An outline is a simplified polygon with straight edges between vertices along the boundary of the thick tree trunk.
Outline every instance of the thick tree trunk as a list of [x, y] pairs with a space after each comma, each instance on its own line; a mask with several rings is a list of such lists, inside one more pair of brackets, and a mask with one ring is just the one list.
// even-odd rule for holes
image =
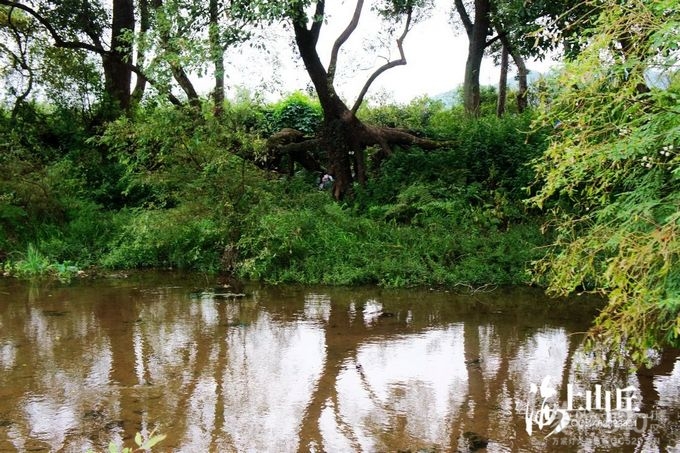
[[464, 75], [463, 90], [463, 103], [466, 112], [474, 116], [479, 116], [479, 111], [481, 98], [480, 93], [480, 69], [484, 51], [484, 47], [480, 45], [478, 41], [471, 41], [469, 45], [468, 54]]
[[464, 106], [467, 113], [476, 116], [479, 114], [480, 101], [480, 70], [484, 52], [488, 44], [487, 39], [487, 35], [491, 25], [490, 10], [490, 0], [475, 0], [474, 4], [475, 10], [475, 18], [473, 24], [464, 8], [462, 0], [456, 0], [456, 7], [463, 22], [469, 39], [468, 53], [464, 75], [463, 98]]
[[132, 44], [125, 36], [126, 32], [134, 31], [135, 25], [134, 4], [132, 0], [113, 0], [113, 10], [111, 36], [111, 55], [103, 55], [103, 66], [105, 77], [105, 89], [111, 100], [121, 109], [125, 111], [129, 110], [131, 99], [131, 78], [132, 72], [130, 66], [132, 59]]
[[328, 171], [334, 178], [333, 194], [336, 199], [341, 199], [350, 191], [353, 180], [351, 165], [350, 152], [357, 150], [352, 144], [357, 134], [357, 129], [364, 127], [337, 94], [332, 82], [332, 73], [330, 77], [319, 57], [316, 47], [320, 30], [323, 11], [323, 2], [318, 2], [315, 20], [310, 29], [306, 28], [306, 24], [295, 20], [294, 25], [296, 43], [305, 66], [317, 93], [324, 115], [324, 124], [321, 134], [321, 140], [328, 153], [329, 163]]
[[[364, 139], [368, 133], [365, 126], [348, 110], [342, 118], [331, 118], [325, 121], [325, 125], [322, 134], [322, 140], [329, 155], [329, 172], [334, 178], [333, 196], [337, 199], [341, 199], [351, 192], [352, 183], [356, 180], [362, 184], [366, 183], [366, 174], [363, 162], [363, 150], [365, 146]], [[353, 163], [355, 172], [352, 171]]]
[[[327, 70], [321, 62], [316, 47], [323, 22], [325, 1], [317, 0], [311, 22], [311, 26], [302, 2], [297, 2], [292, 15], [296, 43], [308, 74], [314, 86], [323, 111], [324, 123], [318, 139], [314, 140], [314, 145], [319, 145], [326, 151], [328, 159], [327, 171], [334, 177], [333, 195], [337, 199], [341, 199], [350, 193], [353, 181], [365, 184], [367, 177], [365, 158], [365, 147], [379, 145], [384, 155], [390, 154], [389, 144], [417, 145], [421, 142], [428, 145], [433, 142], [419, 139], [408, 133], [366, 126], [355, 115], [373, 81], [382, 73], [395, 66], [406, 64], [403, 46], [403, 42], [410, 28], [412, 17], [412, 9], [408, 6], [404, 12], [405, 25], [403, 31], [396, 41], [400, 58], [389, 61], [377, 69], [368, 79], [351, 109], [340, 98], [336, 92], [334, 85], [339, 50], [356, 28], [363, 8], [364, 0], [357, 0], [351, 21], [335, 41]], [[303, 148], [303, 142], [284, 146], [288, 152]]]
[[507, 47], [504, 45], [502, 45], [501, 55], [500, 70], [500, 74], [498, 90], [498, 96], [496, 113], [498, 117], [502, 117], [504, 114], [506, 109], [507, 89], [507, 78], [509, 63], [509, 55]]

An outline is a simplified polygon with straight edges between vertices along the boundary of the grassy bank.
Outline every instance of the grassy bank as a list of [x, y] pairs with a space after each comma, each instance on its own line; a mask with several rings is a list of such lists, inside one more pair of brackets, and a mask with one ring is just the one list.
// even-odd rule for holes
[[398, 150], [371, 173], [368, 184], [354, 187], [352, 196], [339, 203], [317, 185], [319, 175], [300, 170], [292, 177], [261, 169], [265, 137], [285, 126], [312, 133], [320, 118], [317, 104], [299, 93], [277, 104], [267, 105], [246, 97], [229, 105], [222, 119], [169, 107], [149, 106], [135, 116], [104, 125], [73, 117], [74, 112], [44, 111], [35, 106], [16, 118], [3, 117], [0, 192], [0, 259], [5, 273], [25, 278], [48, 274], [67, 279], [90, 266], [112, 268], [179, 268], [214, 273], [234, 273], [243, 278], [275, 282], [323, 283], [340, 285], [374, 283], [387, 286], [512, 284], [526, 282], [528, 262], [539, 257], [539, 247], [544, 242], [536, 215], [526, 210], [522, 201], [532, 175], [527, 163], [544, 149], [541, 135], [528, 135], [530, 115], [509, 115], [501, 119], [489, 115], [475, 120], [426, 98], [404, 106], [387, 105], [361, 111], [363, 118], [374, 123], [406, 128], [419, 135], [449, 142], [451, 146], [436, 151]]

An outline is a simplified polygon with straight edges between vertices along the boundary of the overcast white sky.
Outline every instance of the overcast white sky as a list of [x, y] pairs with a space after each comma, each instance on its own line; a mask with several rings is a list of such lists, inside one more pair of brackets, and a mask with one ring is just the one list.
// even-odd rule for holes
[[[383, 91], [391, 94], [394, 101], [405, 102], [422, 94], [437, 95], [453, 89], [462, 83], [467, 51], [467, 38], [461, 31], [456, 32], [449, 16], [454, 2], [443, 0], [435, 0], [435, 8], [429, 18], [413, 26], [404, 43], [407, 65], [393, 68], [384, 73], [377, 79], [369, 93], [369, 97]], [[309, 84], [309, 79], [302, 66], [296, 50], [292, 48], [292, 32], [272, 32], [266, 46], [271, 50], [270, 56], [241, 49], [231, 57], [234, 65], [228, 84], [232, 86], [244, 86], [254, 89], [275, 92], [274, 96], [304, 88]], [[346, 99], [354, 100], [364, 82], [374, 69], [385, 62], [377, 56], [387, 56], [390, 50], [382, 50], [372, 55], [365, 51], [367, 44], [376, 42], [382, 27], [370, 10], [370, 2], [366, 2], [359, 27], [342, 49], [340, 65], [348, 69], [336, 76], [336, 87]], [[327, 22], [322, 29], [318, 50], [326, 63], [334, 40], [349, 21], [355, 5], [354, 0], [327, 2]], [[499, 72], [491, 60], [484, 62], [481, 73], [481, 84], [497, 84]], [[549, 64], [529, 62], [528, 67], [532, 69], [545, 70]], [[399, 56], [394, 45], [391, 57]]]

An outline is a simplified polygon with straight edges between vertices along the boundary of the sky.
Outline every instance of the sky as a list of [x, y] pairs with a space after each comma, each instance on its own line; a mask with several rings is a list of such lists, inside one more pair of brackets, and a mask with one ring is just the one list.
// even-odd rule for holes
[[[468, 45], [467, 38], [461, 29], [456, 30], [451, 19], [452, 1], [435, 0], [434, 8], [429, 17], [413, 26], [404, 43], [407, 65], [393, 68], [382, 74], [372, 86], [367, 97], [388, 96], [397, 102], [405, 102], [422, 95], [434, 96], [451, 90], [462, 84]], [[232, 56], [233, 69], [228, 83], [232, 86], [243, 86], [253, 90], [269, 93], [269, 97], [278, 97], [299, 89], [304, 90], [309, 84], [309, 79], [293, 46], [292, 31], [281, 30], [270, 30], [266, 40], [266, 47], [270, 52], [269, 56], [253, 50], [238, 49], [236, 54]], [[384, 56], [398, 57], [396, 46], [392, 45], [392, 49], [381, 48], [373, 52], [365, 50], [379, 43], [380, 33], [384, 28], [366, 3], [358, 28], [342, 48], [339, 64], [346, 69], [336, 75], [336, 87], [345, 100], [352, 102], [373, 70], [385, 62]], [[322, 29], [317, 48], [326, 66], [334, 39], [348, 24], [355, 5], [353, 0], [327, 3], [327, 22]], [[488, 57], [483, 63], [480, 81], [483, 85], [496, 85], [499, 77], [498, 69]], [[549, 67], [550, 63], [527, 62], [529, 69], [544, 71]]]

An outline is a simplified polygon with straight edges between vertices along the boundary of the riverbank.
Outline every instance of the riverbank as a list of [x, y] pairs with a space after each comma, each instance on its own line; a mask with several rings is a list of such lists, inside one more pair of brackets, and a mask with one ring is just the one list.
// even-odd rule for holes
[[[165, 107], [150, 108], [134, 120], [121, 118], [95, 134], [64, 111], [36, 118], [26, 133], [33, 141], [15, 143], [16, 147], [1, 163], [4, 175], [16, 175], [0, 181], [5, 194], [0, 199], [0, 265], [5, 274], [27, 279], [46, 275], [67, 281], [92, 268], [112, 270], [153, 268], [189, 270], [268, 282], [343, 285], [377, 284], [386, 287], [436, 286], [445, 287], [521, 284], [530, 282], [529, 263], [541, 257], [541, 247], [547, 244], [539, 226], [545, 219], [524, 205], [525, 189], [534, 177], [528, 162], [543, 151], [545, 143], [538, 131], [528, 135], [532, 114], [472, 118], [429, 99], [418, 100], [407, 106], [381, 106], [359, 112], [369, 122], [405, 128], [450, 144], [436, 151], [396, 149], [341, 201], [333, 200], [329, 189], [319, 189], [318, 174], [299, 168], [290, 176], [262, 168], [269, 164], [255, 158], [269, 130], [320, 120], [314, 102], [298, 94], [271, 109], [294, 123], [272, 122], [268, 107], [246, 102], [230, 106], [221, 122]], [[294, 108], [297, 116], [283, 115], [286, 108]], [[233, 123], [234, 130], [225, 130], [224, 121]], [[370, 150], [366, 160], [371, 161], [378, 150]]]

